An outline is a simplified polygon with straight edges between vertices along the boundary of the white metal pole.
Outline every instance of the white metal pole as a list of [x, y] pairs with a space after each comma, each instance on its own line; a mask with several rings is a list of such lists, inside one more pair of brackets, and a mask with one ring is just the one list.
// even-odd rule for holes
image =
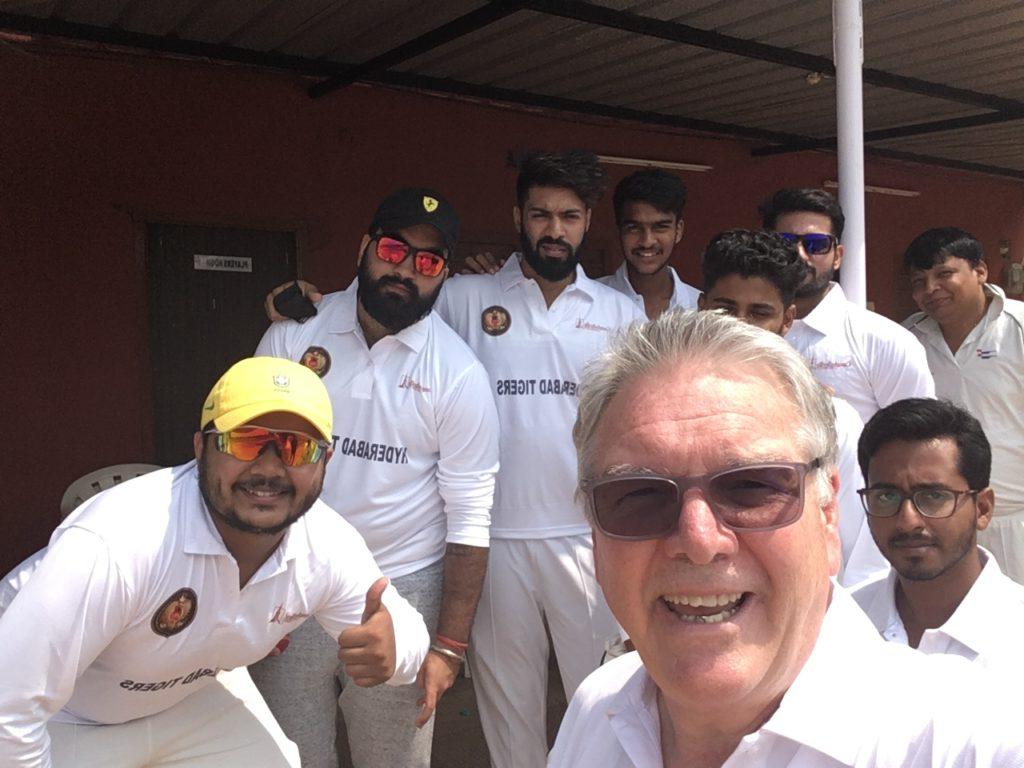
[[843, 237], [844, 255], [841, 267], [841, 284], [848, 299], [863, 307], [866, 302], [866, 263], [864, 185], [862, 76], [863, 54], [862, 0], [833, 0], [833, 41], [836, 72], [839, 200], [846, 218]]

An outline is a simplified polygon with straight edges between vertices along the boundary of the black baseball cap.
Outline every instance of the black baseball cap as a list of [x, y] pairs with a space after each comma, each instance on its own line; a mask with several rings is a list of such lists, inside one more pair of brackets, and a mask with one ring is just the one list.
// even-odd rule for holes
[[373, 237], [381, 231], [394, 233], [400, 229], [419, 224], [428, 224], [438, 230], [443, 237], [449, 258], [454, 254], [459, 232], [459, 220], [454, 208], [447, 200], [437, 192], [428, 188], [402, 188], [387, 197], [379, 206], [374, 216], [369, 229], [369, 235]]

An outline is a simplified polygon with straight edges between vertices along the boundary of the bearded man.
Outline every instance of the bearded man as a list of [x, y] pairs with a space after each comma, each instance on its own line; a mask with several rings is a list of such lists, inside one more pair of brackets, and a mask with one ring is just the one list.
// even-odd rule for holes
[[498, 462], [498, 419], [486, 372], [464, 342], [431, 310], [444, 282], [458, 236], [458, 217], [448, 201], [432, 189], [404, 188], [382, 201], [359, 247], [358, 277], [347, 290], [321, 297], [315, 316], [303, 324], [292, 320], [274, 323], [260, 342], [256, 354], [286, 357], [304, 364], [323, 378], [336, 413], [337, 450], [324, 480], [323, 499], [362, 534], [385, 576], [424, 616], [433, 644], [420, 671], [417, 685], [370, 690], [347, 684], [329, 637], [313, 625], [292, 634], [287, 651], [251, 667], [252, 675], [286, 734], [299, 745], [304, 767], [333, 768], [338, 764], [334, 746], [336, 708], [340, 704], [356, 768], [429, 768], [432, 737], [432, 713], [439, 698], [454, 682], [463, 660], [487, 565], [491, 505]]
[[195, 461], [126, 481], [87, 500], [56, 529], [47, 546], [3, 581], [16, 592], [0, 619], [0, 633], [5, 651], [0, 664], [0, 764], [6, 767], [115, 768], [190, 766], [194, 768], [298, 768], [299, 756], [253, 688], [244, 666], [264, 657], [290, 631], [314, 622], [331, 641], [330, 652], [357, 687], [386, 683], [408, 688], [427, 655], [428, 636], [421, 617], [386, 582], [358, 533], [318, 499], [333, 449], [332, 409], [326, 388], [313, 373], [292, 361], [263, 357], [236, 362], [214, 385], [204, 403], [194, 440]]
[[459, 276], [444, 286], [437, 311], [466, 341], [487, 370], [501, 421], [500, 461], [492, 525], [491, 554], [479, 614], [473, 629], [472, 677], [493, 768], [537, 768], [545, 764], [547, 748], [545, 714], [550, 634], [566, 695], [571, 696], [579, 682], [600, 663], [606, 644], [619, 634], [595, 580], [590, 528], [575, 492], [576, 472], [571, 433], [578, 402], [578, 385], [585, 363], [602, 352], [617, 329], [643, 316], [641, 308], [619, 292], [587, 277], [577, 261], [594, 209], [603, 191], [605, 174], [594, 154], [572, 149], [563, 153], [530, 153], [520, 164], [512, 213], [521, 246], [496, 273]]

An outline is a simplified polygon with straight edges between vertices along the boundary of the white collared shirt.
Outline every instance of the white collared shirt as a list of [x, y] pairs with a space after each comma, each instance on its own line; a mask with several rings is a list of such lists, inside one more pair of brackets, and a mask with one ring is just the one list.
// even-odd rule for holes
[[[773, 715], [756, 731], [744, 737], [722, 768], [1015, 768], [1024, 767], [1024, 737], [1012, 683], [999, 684], [957, 657], [920, 655], [909, 649], [884, 643], [843, 588], [836, 586], [814, 649]], [[662, 768], [658, 691], [636, 652], [602, 665], [581, 684], [571, 701], [548, 762], [549, 768]]]
[[936, 321], [923, 313], [915, 313], [904, 323], [924, 345], [938, 395], [963, 407], [980, 421], [992, 447], [991, 483], [996, 495], [995, 515], [1024, 513], [1024, 302], [1008, 299], [998, 286], [986, 284], [984, 288], [991, 298], [988, 310], [954, 355], [950, 350]]
[[491, 507], [498, 461], [498, 419], [486, 372], [464, 342], [433, 312], [413, 325], [368, 347], [357, 319], [357, 281], [345, 291], [326, 295], [318, 307], [318, 314], [303, 324], [292, 321], [271, 324], [255, 353], [301, 361], [311, 349], [330, 366], [321, 373], [332, 402], [337, 443], [327, 469], [321, 498], [360, 532], [382, 570], [392, 579], [421, 569], [443, 558], [446, 542], [481, 547], [488, 546]]
[[6, 610], [34, 572], [46, 551], [45, 547], [20, 563], [0, 580], [0, 618]]
[[[669, 302], [668, 309], [696, 310], [698, 306], [698, 300], [701, 294], [700, 290], [682, 281], [675, 269], [666, 264], [666, 268], [672, 277], [673, 291]], [[618, 269], [612, 274], [596, 279], [600, 282], [622, 293], [632, 300], [642, 312], [646, 313], [643, 296], [637, 293], [628, 278], [628, 263], [624, 260]]]
[[[48, 719], [77, 723], [120, 723], [164, 711], [210, 682], [217, 671], [248, 665], [265, 657], [278, 641], [312, 616], [334, 637], [361, 622], [368, 588], [381, 574], [358, 532], [320, 501], [288, 529], [280, 545], [243, 587], [239, 588], [239, 568], [211, 521], [200, 492], [195, 461], [127, 481], [86, 501], [53, 533], [47, 552], [0, 620], [0, 765], [45, 764], [48, 747], [45, 725]], [[392, 684], [408, 684], [414, 680], [430, 643], [423, 619], [390, 585], [382, 598], [394, 623], [397, 657]]]
[[854, 585], [888, 570], [888, 563], [878, 549], [870, 532], [863, 507], [856, 491], [864, 486], [863, 480], [857, 457], [857, 445], [863, 426], [860, 416], [848, 402], [836, 397], [831, 397], [836, 416], [837, 448], [836, 462], [840, 483], [837, 499], [839, 514], [839, 531], [842, 553], [842, 565], [838, 581], [845, 586]]
[[879, 409], [899, 400], [914, 397], [935, 397], [935, 387], [924, 350], [915, 337], [897, 323], [848, 301], [840, 285], [834, 282], [821, 301], [806, 317], [796, 320], [785, 338], [808, 362], [816, 378], [854, 406], [865, 423]]
[[[990, 553], [979, 547], [984, 563], [983, 569], [967, 594], [947, 621], [941, 627], [924, 630], [917, 650], [929, 654], [954, 654], [979, 663], [994, 664], [1010, 659], [1019, 661], [1021, 646], [1024, 642], [1024, 588], [1004, 575]], [[896, 606], [895, 593], [898, 575], [893, 569], [886, 574], [866, 583], [851, 593], [885, 640], [904, 645], [909, 645], [907, 632]]]
[[[518, 254], [513, 254], [495, 275], [460, 275], [447, 282], [436, 305], [439, 313], [469, 345], [487, 370], [498, 408], [501, 431], [501, 468], [496, 487], [491, 535], [496, 538], [546, 538], [590, 533], [581, 504], [575, 497], [578, 468], [571, 434], [577, 411], [579, 382], [584, 364], [605, 349], [612, 332], [644, 316], [627, 297], [591, 279], [577, 265], [576, 278], [548, 307], [537, 283], [523, 275]], [[491, 324], [485, 331], [485, 315], [506, 320], [507, 324]]]

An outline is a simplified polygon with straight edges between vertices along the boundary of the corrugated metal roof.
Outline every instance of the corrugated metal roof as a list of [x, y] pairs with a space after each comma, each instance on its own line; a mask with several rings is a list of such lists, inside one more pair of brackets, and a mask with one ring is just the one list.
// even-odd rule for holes
[[[526, 3], [534, 10], [520, 10], [386, 67], [391, 76], [458, 91], [460, 87], [549, 104], [551, 99], [590, 104], [597, 113], [686, 118], [822, 140], [835, 135], [835, 91], [831, 77], [810, 85], [807, 69], [660, 38], [678, 24], [798, 53], [831, 58], [831, 2], [748, 0], [596, 0], [590, 3], [552, 0]], [[361, 64], [492, 3], [471, 0], [214, 0], [171, 3], [161, 0], [0, 0], [0, 26], [17, 29], [36, 19], [42, 27], [67, 22], [82, 29], [54, 29], [53, 34], [89, 37], [91, 29], [149, 35], [156, 39], [199, 43], [304, 60], [321, 66]], [[864, 0], [865, 68], [1024, 102], [1024, 2], [1011, 0]], [[1024, 106], [1009, 105], [1004, 122], [873, 142], [871, 146], [1024, 172]], [[864, 87], [865, 129], [869, 131], [990, 113], [986, 106], [866, 83]], [[646, 35], [580, 19], [577, 11], [597, 8], [634, 14], [628, 18], [651, 24]]]

